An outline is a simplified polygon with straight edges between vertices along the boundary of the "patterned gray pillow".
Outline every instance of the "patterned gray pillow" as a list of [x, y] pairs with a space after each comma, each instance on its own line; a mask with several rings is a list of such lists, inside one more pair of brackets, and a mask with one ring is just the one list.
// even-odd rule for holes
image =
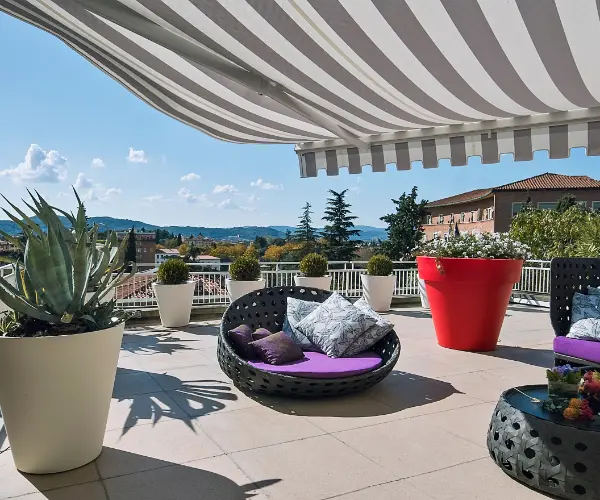
[[335, 292], [314, 311], [297, 324], [297, 328], [314, 344], [330, 357], [334, 358], [341, 357], [352, 343], [369, 328], [375, 324], [376, 320], [353, 306], [351, 303]]
[[576, 292], [573, 294], [572, 304], [571, 325], [583, 319], [592, 318], [600, 318], [600, 295], [586, 295]]
[[392, 330], [394, 325], [375, 312], [369, 305], [365, 298], [363, 297], [354, 303], [354, 306], [362, 312], [376, 320], [376, 323], [354, 341], [348, 348], [344, 354], [344, 357], [351, 356], [366, 351], [384, 337]]
[[566, 337], [568, 338], [592, 341], [600, 341], [600, 318], [585, 318], [571, 324], [570, 330]]
[[313, 344], [303, 333], [299, 331], [297, 327], [298, 323], [319, 307], [321, 304], [317, 302], [305, 301], [289, 297], [288, 296], [287, 303], [286, 316], [284, 320], [283, 331], [286, 335], [300, 345], [303, 351], [323, 352]]
[[600, 288], [599, 288], [588, 286], [588, 295], [600, 296]]

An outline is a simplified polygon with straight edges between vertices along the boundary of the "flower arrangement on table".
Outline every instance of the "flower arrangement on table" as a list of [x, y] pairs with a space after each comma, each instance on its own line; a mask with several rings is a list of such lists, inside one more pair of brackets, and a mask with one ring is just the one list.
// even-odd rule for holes
[[578, 368], [574, 368], [567, 364], [567, 365], [558, 366], [548, 370], [546, 372], [548, 383], [548, 394], [550, 398], [562, 398], [567, 399], [576, 398], [579, 393], [579, 385], [582, 378], [582, 371]]
[[579, 386], [579, 395], [588, 402], [596, 414], [600, 409], [600, 372], [591, 369], [584, 374]]
[[547, 411], [561, 414], [566, 420], [584, 422], [592, 421], [600, 408], [600, 372], [594, 370], [586, 371], [580, 368], [574, 368], [567, 364], [546, 371], [548, 382], [548, 399], [542, 402], [543, 408]]

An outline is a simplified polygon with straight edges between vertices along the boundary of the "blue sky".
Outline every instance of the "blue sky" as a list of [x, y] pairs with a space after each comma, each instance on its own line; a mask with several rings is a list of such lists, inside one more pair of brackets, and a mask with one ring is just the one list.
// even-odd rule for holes
[[413, 164], [413, 170], [351, 176], [344, 171], [338, 177], [299, 178], [297, 159], [292, 145], [235, 145], [213, 139], [154, 110], [49, 34], [0, 13], [0, 189], [12, 201], [24, 197], [26, 187], [36, 189], [54, 203], [65, 208], [74, 207], [69, 185], [77, 185], [81, 194], [86, 197], [89, 215], [135, 219], [154, 224], [223, 227], [235, 225], [294, 225], [306, 200], [313, 205], [315, 219], [321, 217], [328, 190], [350, 189], [349, 197], [360, 224], [383, 226], [378, 218], [392, 210], [391, 200], [416, 185], [422, 197], [431, 200], [473, 189], [498, 185], [546, 172], [589, 175], [600, 179], [600, 157], [586, 157], [583, 150], [575, 150], [570, 159], [549, 161], [546, 152], [537, 152], [534, 161], [514, 163], [509, 157], [496, 165], [481, 165], [478, 158], [472, 158], [467, 167], [452, 167], [444, 160], [439, 168], [426, 170]]

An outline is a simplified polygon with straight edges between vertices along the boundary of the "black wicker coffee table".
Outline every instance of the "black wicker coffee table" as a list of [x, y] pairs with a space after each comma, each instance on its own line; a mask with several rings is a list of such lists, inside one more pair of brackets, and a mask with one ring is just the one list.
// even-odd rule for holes
[[531, 398], [542, 400], [547, 399], [547, 385], [534, 385], [514, 388], [503, 393], [495, 409], [488, 432], [487, 444], [491, 457], [507, 474], [531, 487], [563, 498], [593, 500], [600, 499], [600, 417], [593, 423], [579, 423], [566, 421], [559, 415], [543, 410], [540, 404], [534, 402]]

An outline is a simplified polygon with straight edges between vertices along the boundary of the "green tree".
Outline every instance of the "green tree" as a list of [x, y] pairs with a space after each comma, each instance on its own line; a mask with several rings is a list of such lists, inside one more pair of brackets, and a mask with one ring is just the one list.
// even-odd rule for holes
[[340, 192], [329, 190], [331, 197], [327, 199], [327, 204], [323, 220], [327, 222], [323, 230], [322, 235], [325, 242], [325, 246], [324, 251], [329, 260], [348, 261], [352, 259], [355, 255], [359, 242], [351, 239], [354, 236], [358, 236], [361, 232], [355, 229], [353, 221], [358, 217], [351, 215], [351, 205], [345, 201], [345, 196], [348, 190], [347, 189]]
[[134, 227], [132, 227], [127, 237], [128, 239], [126, 248], [125, 253], [125, 262], [131, 262], [135, 263], [137, 258], [136, 243], [135, 232]]
[[309, 247], [312, 247], [313, 251], [316, 246], [316, 241], [318, 234], [316, 230], [312, 225], [312, 220], [311, 216], [312, 212], [310, 203], [307, 202], [303, 208], [302, 214], [299, 218], [299, 222], [293, 235], [293, 238], [298, 241], [302, 241], [307, 243]]
[[265, 249], [268, 245], [267, 239], [265, 237], [261, 236], [256, 236], [254, 242], [255, 247], [258, 249]]
[[381, 249], [383, 253], [393, 260], [398, 260], [409, 256], [421, 241], [424, 234], [422, 222], [426, 214], [426, 208], [427, 200], [422, 199], [418, 201], [418, 193], [416, 185], [409, 193], [404, 193], [397, 199], [391, 199], [395, 206], [395, 212], [384, 216], [379, 219], [388, 224], [387, 230], [388, 240], [381, 243]]
[[182, 243], [182, 235], [180, 234], [178, 234], [177, 239], [177, 247], [179, 247]]
[[570, 208], [574, 206], [578, 206], [577, 201], [575, 196], [569, 193], [562, 196], [558, 201], [556, 207], [556, 211], [562, 213], [566, 212]]
[[292, 238], [292, 234], [290, 230], [288, 228], [285, 233], [285, 240], [286, 242], [290, 242]]

